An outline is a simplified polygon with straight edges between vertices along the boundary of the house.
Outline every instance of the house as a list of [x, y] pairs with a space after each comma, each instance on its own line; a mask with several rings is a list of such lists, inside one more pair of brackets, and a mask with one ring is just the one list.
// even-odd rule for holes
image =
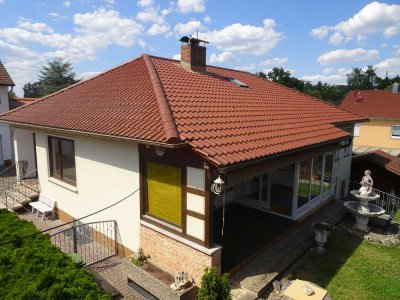
[[[11, 135], [10, 126], [6, 124], [0, 124], [0, 166], [11, 165], [13, 159], [13, 155], [12, 140]], [[15, 85], [9, 74], [6, 69], [2, 62], [0, 60], [0, 114], [9, 110], [9, 101], [8, 99], [9, 87], [13, 88]]]
[[[181, 61], [152, 56], [146, 54], [112, 69], [0, 116], [1, 123], [12, 124], [16, 159], [28, 161], [28, 171], [37, 168], [42, 194], [57, 201], [57, 215], [64, 221], [76, 219], [105, 207], [141, 189], [119, 204], [88, 218], [84, 222], [113, 219], [117, 220], [122, 242], [126, 252], [131, 253], [141, 246], [153, 263], [172, 274], [184, 269], [198, 284], [206, 266], [215, 266], [219, 270], [233, 261], [224, 261], [224, 254], [252, 245], [250, 231], [242, 236], [226, 227], [223, 234], [225, 224], [248, 225], [248, 221], [258, 217], [260, 228], [250, 228], [254, 232], [273, 232], [279, 230], [261, 223], [270, 218], [292, 225], [329, 201], [346, 193], [350, 171], [353, 124], [366, 119], [312, 97], [249, 73], [240, 71], [206, 65], [206, 49], [201, 40], [191, 38], [181, 45]], [[218, 196], [211, 191], [212, 184], [219, 176], [224, 182], [224, 189]], [[223, 238], [230, 235], [234, 237], [235, 248]], [[36, 147], [37, 166], [31, 150]], [[234, 210], [235, 218], [228, 216]], [[245, 259], [235, 255], [236, 260]]]
[[39, 99], [37, 98], [33, 98], [19, 97], [15, 97], [10, 99], [9, 100], [9, 109], [11, 110], [29, 103], [33, 101], [35, 101]]
[[379, 149], [394, 156], [400, 156], [400, 94], [398, 90], [398, 84], [394, 83], [392, 90], [373, 90], [351, 91], [347, 94], [340, 107], [341, 108], [363, 116], [369, 118], [369, 122], [361, 124], [355, 124], [354, 130], [353, 151], [356, 154], [374, 151]]
[[393, 156], [381, 150], [377, 150], [353, 156], [352, 163], [351, 176], [350, 181], [358, 183], [362, 175], [366, 169], [371, 170], [374, 178], [374, 186], [386, 193], [398, 196], [400, 196], [400, 159]]

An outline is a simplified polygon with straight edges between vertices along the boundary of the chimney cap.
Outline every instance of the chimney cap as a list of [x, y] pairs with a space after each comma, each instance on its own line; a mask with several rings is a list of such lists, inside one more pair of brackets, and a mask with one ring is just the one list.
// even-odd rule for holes
[[207, 42], [207, 44], [210, 42], [196, 38], [189, 36], [183, 36], [179, 41], [189, 44], [189, 43], [193, 45], [199, 45], [201, 42], [206, 44]]

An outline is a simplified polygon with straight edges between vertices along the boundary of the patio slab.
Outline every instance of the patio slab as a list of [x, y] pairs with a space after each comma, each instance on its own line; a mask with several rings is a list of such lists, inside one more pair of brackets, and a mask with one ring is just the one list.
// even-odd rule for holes
[[289, 230], [286, 234], [263, 251], [251, 261], [247, 263], [231, 275], [231, 282], [234, 284], [252, 292], [259, 297], [271, 287], [273, 281], [314, 244], [312, 224], [314, 222], [323, 221], [335, 224], [342, 218], [345, 212], [343, 201], [332, 201], [315, 213]]

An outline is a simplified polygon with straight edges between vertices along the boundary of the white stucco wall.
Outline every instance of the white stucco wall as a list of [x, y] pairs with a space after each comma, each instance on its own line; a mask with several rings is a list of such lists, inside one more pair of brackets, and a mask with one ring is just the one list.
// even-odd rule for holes
[[33, 131], [17, 128], [13, 127], [13, 140], [15, 157], [15, 161], [22, 161], [24, 160], [28, 162], [27, 170], [25, 174], [29, 174], [31, 172], [36, 168], [35, 163], [34, 150]]
[[[114, 203], [131, 193], [139, 187], [139, 161], [137, 144], [89, 137], [73, 137], [60, 135], [63, 137], [75, 140], [75, 159], [77, 184], [76, 188], [49, 177], [49, 169], [47, 141], [48, 134], [41, 132], [36, 132], [36, 146], [38, 171], [41, 188], [41, 192], [46, 196], [57, 201], [58, 208], [67, 213], [76, 219]], [[125, 201], [116, 206], [82, 221], [84, 223], [95, 221], [112, 220], [117, 220], [122, 242], [125, 246], [134, 251], [139, 247], [139, 229], [140, 211], [139, 192]], [[60, 136], [56, 134], [50, 134], [54, 136]]]
[[[11, 134], [10, 125], [0, 124], [1, 145], [0, 160], [0, 165], [4, 165], [4, 160], [8, 160], [13, 159], [12, 144], [11, 138]], [[8, 87], [6, 86], [0, 86], [0, 114], [9, 110], [8, 93]]]

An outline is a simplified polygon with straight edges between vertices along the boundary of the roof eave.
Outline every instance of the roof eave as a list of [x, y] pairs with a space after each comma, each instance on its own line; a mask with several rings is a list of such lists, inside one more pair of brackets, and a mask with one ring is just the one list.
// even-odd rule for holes
[[32, 129], [46, 130], [59, 132], [61, 133], [74, 134], [82, 136], [86, 136], [102, 138], [117, 140], [121, 140], [134, 142], [146, 145], [163, 147], [168, 148], [180, 148], [189, 146], [186, 142], [180, 143], [169, 143], [147, 140], [138, 138], [134, 138], [104, 134], [92, 132], [75, 130], [65, 129], [45, 126], [23, 123], [12, 121], [0, 120], [0, 123], [15, 125], [19, 127], [23, 127], [27, 128]]

